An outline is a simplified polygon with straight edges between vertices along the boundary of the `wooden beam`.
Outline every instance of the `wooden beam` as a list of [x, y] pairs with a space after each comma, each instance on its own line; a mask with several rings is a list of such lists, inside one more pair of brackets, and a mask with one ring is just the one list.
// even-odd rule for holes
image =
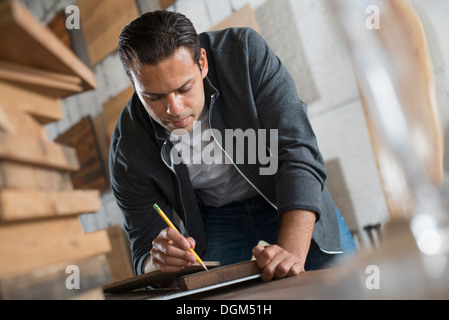
[[76, 57], [74, 53], [62, 43], [52, 31], [37, 20], [20, 1], [9, 0], [0, 2], [0, 43], [7, 44], [0, 47], [0, 59], [31, 67], [58, 73], [79, 77], [82, 81], [83, 90], [90, 90], [96, 88], [96, 81], [94, 73], [80, 60]]
[[70, 36], [69, 31], [66, 26], [66, 18], [65, 11], [61, 10], [56, 13], [54, 17], [47, 25], [47, 26], [61, 41], [66, 46], [70, 49], [72, 50], [72, 48]]
[[29, 136], [37, 138], [43, 140], [48, 140], [48, 136], [47, 132], [43, 126], [34, 118], [27, 112], [23, 112], [19, 110], [12, 105], [4, 105], [0, 102], [0, 131], [12, 134], [25, 136]]
[[73, 184], [76, 189], [95, 189], [102, 190], [106, 189], [107, 184], [106, 171], [103, 166], [103, 162], [100, 153], [100, 148], [98, 147], [97, 138], [93, 126], [93, 122], [90, 116], [88, 116], [83, 118], [77, 123], [63, 133], [56, 137], [55, 142], [63, 144], [72, 147], [76, 150], [80, 167], [78, 171], [72, 173], [72, 180]]
[[134, 274], [132, 263], [132, 258], [130, 250], [130, 244], [128, 239], [122, 227], [118, 225], [107, 228], [108, 235], [111, 245], [114, 249], [109, 252], [106, 256], [110, 266], [112, 282], [117, 282], [126, 279], [132, 278]]
[[109, 239], [106, 231], [102, 230], [90, 233], [85, 233], [77, 216], [57, 218], [38, 220], [29, 220], [17, 222], [0, 223], [0, 278], [4, 278], [16, 275], [27, 273], [39, 268], [47, 267], [51, 265], [68, 261], [79, 260], [106, 253], [111, 250]]
[[32, 115], [40, 124], [47, 124], [51, 122], [58, 121], [63, 119], [63, 113], [61, 105], [61, 99], [35, 91], [27, 90], [19, 84], [10, 83], [6, 81], [0, 81], [0, 104], [7, 106], [14, 106], [18, 113], [20, 110], [25, 111]]
[[106, 123], [106, 127], [109, 138], [111, 137], [116, 125], [118, 119], [121, 113], [129, 100], [130, 100], [134, 93], [134, 87], [130, 86], [103, 104], [103, 113]]
[[0, 159], [15, 161], [23, 163], [31, 164], [49, 168], [58, 169], [66, 171], [74, 171], [79, 170], [79, 164], [75, 150], [70, 147], [53, 143], [32, 137], [27, 137], [0, 132]]
[[99, 191], [82, 191], [78, 190], [62, 191], [36, 191], [9, 189], [2, 189], [0, 192], [0, 221], [10, 221], [27, 219], [46, 218], [96, 212], [101, 210], [101, 204]]
[[77, 0], [76, 3], [80, 10], [82, 29], [90, 59], [91, 64], [94, 66], [104, 59], [108, 55], [117, 50], [119, 37], [123, 27], [139, 16], [137, 5], [135, 0], [110, 0], [106, 1], [100, 0]]
[[[103, 254], [97, 256], [80, 260], [76, 260], [68, 261], [50, 266], [36, 269], [27, 273], [5, 278], [0, 280], [0, 299], [5, 300], [55, 300], [76, 299], [82, 295], [90, 292], [94, 289], [100, 288], [102, 294], [102, 285], [110, 281], [109, 268], [107, 260]], [[70, 290], [66, 286], [67, 279], [74, 274], [75, 270], [68, 269], [69, 266], [77, 266], [79, 273], [79, 288]], [[96, 296], [98, 300], [98, 297], [104, 301], [104, 296]], [[66, 273], [67, 269], [71, 273]]]
[[209, 271], [205, 271], [189, 275], [177, 277], [177, 281], [178, 285], [181, 290], [192, 290], [206, 287], [218, 284], [240, 279], [259, 274], [261, 274], [261, 269], [257, 265], [257, 261], [249, 261], [221, 267]]
[[[196, 263], [196, 265], [184, 268], [182, 271], [176, 272], [169, 272], [155, 271], [150, 273], [144, 274], [108, 284], [103, 287], [105, 292], [106, 293], [121, 292], [134, 290], [144, 288], [148, 286], [152, 286], [156, 284], [162, 283], [173, 280], [180, 276], [197, 272], [204, 270], [200, 264]], [[219, 262], [212, 262], [204, 261], [205, 265], [210, 269], [219, 266]]]
[[73, 188], [71, 177], [69, 173], [51, 169], [43, 168], [15, 162], [0, 160], [0, 189], [9, 189], [7, 188], [34, 190], [52, 191], [72, 190]]
[[67, 97], [71, 95], [81, 93], [83, 89], [80, 78], [76, 77], [25, 66], [0, 60], [0, 79], [20, 84], [28, 89], [35, 90], [56, 97]]

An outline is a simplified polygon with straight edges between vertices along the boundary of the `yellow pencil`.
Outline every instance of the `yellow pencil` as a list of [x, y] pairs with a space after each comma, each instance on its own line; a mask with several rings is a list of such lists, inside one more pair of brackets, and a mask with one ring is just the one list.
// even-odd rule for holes
[[[179, 233], [179, 232], [175, 226], [174, 225], [160, 208], [157, 204], [154, 204], [153, 206], [154, 208], [159, 214], [167, 224], [169, 227], [173, 229]], [[197, 260], [206, 271], [208, 271], [208, 270], [204, 263], [201, 259], [191, 247], [189, 250], [195, 256]]]

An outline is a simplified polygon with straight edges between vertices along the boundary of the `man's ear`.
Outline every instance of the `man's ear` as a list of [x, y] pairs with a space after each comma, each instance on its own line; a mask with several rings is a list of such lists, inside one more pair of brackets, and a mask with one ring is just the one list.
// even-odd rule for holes
[[208, 64], [207, 57], [205, 49], [201, 48], [201, 53], [199, 61], [200, 68], [201, 68], [202, 77], [203, 79], [207, 76], [208, 72]]

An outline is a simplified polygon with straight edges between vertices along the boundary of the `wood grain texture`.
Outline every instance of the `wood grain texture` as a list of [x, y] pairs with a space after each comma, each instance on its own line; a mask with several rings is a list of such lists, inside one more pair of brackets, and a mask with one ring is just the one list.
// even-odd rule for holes
[[111, 245], [111, 250], [106, 256], [110, 267], [111, 273], [111, 283], [116, 282], [133, 277], [133, 272], [132, 259], [130, 249], [130, 244], [128, 239], [122, 227], [117, 225], [116, 226], [112, 226], [107, 229], [108, 234]]
[[130, 86], [118, 94], [107, 101], [103, 105], [103, 113], [105, 120], [106, 124], [106, 128], [109, 138], [111, 137], [115, 127], [118, 119], [122, 111], [134, 93], [134, 90], [132, 86]]
[[7, 161], [0, 160], [0, 189], [19, 189], [49, 191], [53, 191], [72, 190], [73, 188], [71, 177], [69, 173], [56, 170], [43, 168], [30, 165]]
[[77, 123], [67, 130], [55, 138], [55, 142], [74, 148], [76, 152], [80, 167], [78, 171], [72, 172], [72, 181], [75, 189], [91, 189], [104, 190], [107, 185], [106, 171], [104, 167], [91, 117], [89, 116], [83, 118]]
[[0, 190], [0, 221], [11, 221], [31, 219], [57, 217], [97, 212], [101, 210], [101, 204], [99, 192], [97, 190], [91, 191], [69, 190], [71, 191], [46, 191], [6, 189]]
[[70, 49], [72, 50], [70, 35], [65, 23], [66, 21], [66, 17], [64, 11], [65, 10], [61, 10], [56, 13], [54, 17], [47, 25], [48, 28], [56, 35], [58, 39], [60, 39], [62, 43]]
[[90, 233], [85, 233], [77, 216], [57, 218], [38, 220], [27, 220], [18, 222], [0, 223], [0, 267], [0, 278], [4, 278], [17, 275], [28, 273], [38, 268], [43, 268], [67, 261], [80, 260], [109, 252], [111, 248], [108, 236], [106, 231], [102, 230]]
[[10, 105], [4, 105], [0, 102], [0, 131], [6, 132], [12, 134], [25, 136], [29, 136], [44, 140], [48, 140], [48, 135], [44, 127], [34, 118], [30, 114], [26, 112], [22, 112], [14, 106]]
[[0, 47], [0, 59], [26, 66], [47, 71], [79, 77], [82, 81], [82, 86], [83, 90], [90, 90], [96, 88], [96, 81], [95, 76], [91, 70], [80, 60], [76, 57], [74, 53], [62, 43], [52, 31], [38, 21], [21, 2], [14, 0], [10, 0], [0, 2], [0, 42], [9, 44]]
[[[168, 272], [157, 271], [149, 273], [136, 276], [113, 283], [108, 284], [103, 287], [105, 293], [113, 293], [129, 291], [140, 289], [169, 281], [174, 280], [178, 277], [183, 275], [190, 274], [204, 270], [201, 265], [197, 264], [190, 267], [185, 267], [182, 271], [176, 272]], [[213, 268], [218, 266], [220, 264], [217, 262], [210, 262], [204, 261], [205, 265], [209, 268]]]
[[192, 290], [206, 287], [218, 284], [240, 279], [259, 274], [263, 271], [257, 266], [257, 261], [247, 261], [249, 262], [244, 262], [221, 267], [208, 271], [199, 272], [191, 275], [181, 276], [177, 278], [178, 287], [182, 290]]
[[61, 73], [51, 72], [32, 67], [25, 66], [18, 64], [0, 60], [0, 79], [5, 80], [22, 85], [24, 87], [30, 90], [38, 91], [55, 97], [66, 97], [83, 92], [82, 82], [80, 78], [73, 76], [69, 76]]
[[135, 0], [110, 0], [106, 1], [100, 0], [78, 0], [76, 3], [80, 10], [81, 20], [81, 26], [86, 42], [91, 64], [95, 65], [104, 59], [108, 55], [117, 49], [119, 37], [123, 28], [130, 22], [138, 17], [139, 13]]
[[33, 90], [28, 90], [23, 86], [5, 81], [0, 81], [0, 104], [7, 106], [13, 106], [19, 113], [19, 110], [25, 111], [33, 116], [40, 124], [47, 124], [53, 122], [58, 121], [63, 119], [63, 113], [61, 103], [61, 99]]
[[[80, 260], [70, 260], [47, 267], [35, 269], [28, 273], [13, 276], [0, 279], [0, 299], [5, 300], [57, 300], [72, 299], [95, 300], [105, 300], [101, 286], [110, 280], [109, 269], [108, 262], [104, 254]], [[79, 289], [69, 290], [66, 286], [67, 279], [75, 273], [69, 269], [66, 268], [70, 266], [74, 266], [78, 267], [79, 273]], [[65, 273], [68, 269], [71, 273]]]
[[75, 150], [71, 147], [46, 141], [38, 138], [11, 134], [0, 132], [0, 159], [8, 160], [23, 163], [49, 168], [57, 169], [67, 171], [75, 171], [79, 170], [79, 164]]

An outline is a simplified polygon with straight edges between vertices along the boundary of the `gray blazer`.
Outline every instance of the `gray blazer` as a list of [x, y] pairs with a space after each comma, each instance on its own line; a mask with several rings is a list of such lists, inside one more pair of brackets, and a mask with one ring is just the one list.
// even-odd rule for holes
[[[209, 103], [211, 128], [221, 131], [225, 146], [226, 129], [256, 129], [277, 130], [277, 146], [269, 146], [270, 139], [266, 139], [268, 154], [273, 147], [277, 147], [277, 159], [278, 167], [275, 174], [261, 175], [259, 170], [268, 166], [257, 161], [254, 165], [235, 160], [237, 154], [234, 152], [234, 164], [238, 170], [262, 196], [277, 209], [280, 218], [286, 210], [297, 209], [310, 210], [317, 213], [318, 220], [314, 228], [313, 239], [324, 252], [341, 252], [336, 208], [326, 187], [326, 169], [307, 115], [306, 105], [298, 96], [295, 83], [281, 62], [258, 33], [248, 28], [232, 28], [224, 30], [200, 34], [200, 41], [208, 56], [209, 72], [205, 82], [206, 99]], [[207, 241], [200, 209], [185, 166], [173, 164], [170, 159], [171, 144], [162, 127], [150, 118], [135, 93], [121, 113], [111, 140], [110, 157], [111, 186], [118, 205], [124, 214], [124, 227], [130, 240], [134, 266], [136, 275], [142, 274], [142, 263], [149, 254], [153, 241], [162, 229], [166, 228], [165, 222], [154, 211], [153, 204], [157, 202], [173, 222], [173, 210], [182, 218], [187, 234], [197, 241], [196, 251], [200, 256], [204, 253]]]

